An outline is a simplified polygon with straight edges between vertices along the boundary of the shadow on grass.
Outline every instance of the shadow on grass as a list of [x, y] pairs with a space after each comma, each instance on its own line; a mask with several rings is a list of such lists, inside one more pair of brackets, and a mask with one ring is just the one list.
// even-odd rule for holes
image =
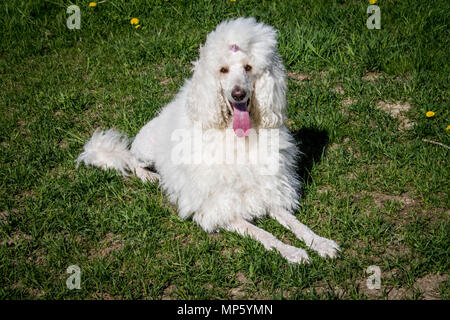
[[[297, 173], [301, 179], [303, 185], [309, 184], [311, 180], [310, 172], [314, 164], [315, 163], [320, 161], [321, 157], [324, 152], [329, 140], [328, 134], [325, 130], [321, 130], [313, 128], [302, 128], [292, 133], [298, 147], [301, 152], [297, 165]], [[304, 193], [301, 190], [300, 194]]]

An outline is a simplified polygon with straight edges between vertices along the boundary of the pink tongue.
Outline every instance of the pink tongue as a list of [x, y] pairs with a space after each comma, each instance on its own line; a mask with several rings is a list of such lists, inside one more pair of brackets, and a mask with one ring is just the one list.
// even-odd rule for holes
[[233, 116], [233, 129], [235, 133], [238, 137], [245, 137], [249, 135], [251, 127], [249, 113], [247, 109], [247, 103], [240, 103], [238, 104], [233, 104], [234, 113]]

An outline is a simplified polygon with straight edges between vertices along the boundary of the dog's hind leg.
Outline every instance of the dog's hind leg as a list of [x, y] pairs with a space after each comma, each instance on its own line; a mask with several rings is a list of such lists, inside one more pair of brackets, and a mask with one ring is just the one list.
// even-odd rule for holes
[[160, 176], [158, 173], [154, 172], [142, 167], [136, 167], [134, 170], [135, 173], [137, 177], [141, 179], [144, 182], [148, 182], [152, 183], [157, 182], [160, 180]]
[[306, 226], [296, 219], [297, 218], [286, 210], [281, 208], [270, 212], [270, 216], [276, 219], [280, 224], [289, 229], [301, 240], [305, 241], [306, 245], [317, 252], [320, 256], [333, 258], [337, 257], [338, 253], [341, 249], [335, 242], [329, 239], [321, 237], [316, 234]]
[[309, 263], [309, 258], [307, 252], [303, 249], [288, 245], [282, 242], [276, 238], [270, 233], [252, 224], [241, 218], [237, 218], [231, 223], [225, 227], [226, 230], [238, 233], [245, 236], [247, 235], [263, 244], [266, 249], [270, 250], [274, 248], [285, 258], [290, 262], [295, 263]]

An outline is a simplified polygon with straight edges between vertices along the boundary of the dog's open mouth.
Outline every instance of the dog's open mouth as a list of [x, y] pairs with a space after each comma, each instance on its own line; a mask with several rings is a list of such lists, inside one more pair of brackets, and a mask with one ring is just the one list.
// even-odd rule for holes
[[230, 103], [233, 108], [233, 129], [235, 133], [238, 137], [245, 137], [249, 135], [251, 127], [249, 111], [248, 112], [249, 99], [245, 102], [241, 103]]

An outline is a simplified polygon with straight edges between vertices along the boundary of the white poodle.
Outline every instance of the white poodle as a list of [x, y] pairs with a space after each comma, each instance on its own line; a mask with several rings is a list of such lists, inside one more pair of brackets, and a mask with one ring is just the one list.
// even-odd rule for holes
[[306, 250], [285, 244], [269, 233], [249, 223], [254, 219], [268, 214], [290, 230], [310, 248], [316, 251], [323, 257], [336, 257], [340, 248], [334, 241], [319, 236], [297, 220], [292, 213], [298, 206], [298, 191], [300, 184], [295, 171], [295, 160], [298, 152], [292, 137], [284, 125], [286, 102], [286, 89], [285, 70], [277, 50], [276, 29], [250, 18], [239, 18], [223, 22], [208, 35], [205, 45], [200, 47], [200, 57], [193, 65], [193, 77], [187, 80], [173, 101], [163, 108], [157, 117], [146, 124], [137, 135], [129, 148], [130, 140], [113, 129], [95, 132], [76, 161], [102, 168], [113, 168], [125, 175], [133, 173], [143, 180], [153, 182], [158, 180], [171, 201], [179, 207], [179, 217], [184, 219], [190, 217], [207, 232], [213, 232], [220, 228], [250, 236], [263, 244], [266, 249], [274, 248], [289, 261], [295, 263], [310, 262]]

